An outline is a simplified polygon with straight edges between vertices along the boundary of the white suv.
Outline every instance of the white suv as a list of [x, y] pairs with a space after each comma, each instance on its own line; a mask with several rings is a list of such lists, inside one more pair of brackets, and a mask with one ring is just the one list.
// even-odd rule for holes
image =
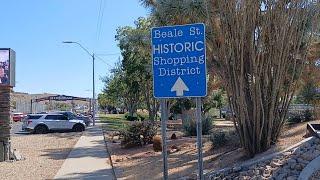
[[44, 134], [50, 131], [51, 130], [72, 130], [76, 132], [81, 132], [85, 130], [85, 124], [83, 120], [70, 118], [66, 115], [60, 114], [56, 113], [58, 114], [29, 114], [23, 121], [22, 130], [32, 132], [38, 134]]

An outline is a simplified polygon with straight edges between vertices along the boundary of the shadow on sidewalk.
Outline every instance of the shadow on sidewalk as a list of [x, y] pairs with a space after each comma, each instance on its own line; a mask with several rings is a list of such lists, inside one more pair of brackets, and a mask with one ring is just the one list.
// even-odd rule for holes
[[[116, 180], [116, 179], [112, 173], [112, 169], [103, 169], [105, 170], [101, 170], [89, 173], [79, 173], [67, 174], [68, 178], [66, 179], [71, 180], [76, 180], [80, 179], [85, 180]], [[66, 178], [64, 178], [55, 178], [55, 180], [62, 180]]]
[[[82, 147], [72, 148], [68, 148], [60, 149], [62, 148], [52, 149], [47, 149], [42, 151], [46, 154], [42, 154], [41, 156], [46, 156], [50, 158], [50, 159], [59, 160], [66, 159], [66, 158], [70, 159], [75, 158], [89, 157], [98, 158], [102, 158], [106, 159], [108, 158], [107, 154], [103, 153], [105, 152], [105, 144], [104, 140], [97, 140], [92, 142], [94, 143], [92, 144], [98, 144], [94, 146]], [[73, 152], [74, 153], [69, 154], [72, 150]]]

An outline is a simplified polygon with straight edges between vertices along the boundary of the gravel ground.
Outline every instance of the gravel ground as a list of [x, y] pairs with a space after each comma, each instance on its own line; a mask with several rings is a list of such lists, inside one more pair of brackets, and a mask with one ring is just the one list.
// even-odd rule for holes
[[320, 176], [320, 170], [317, 171], [312, 175], [313, 176], [308, 179], [310, 180], [319, 180]]
[[68, 132], [70, 133], [53, 133], [42, 135], [31, 135], [13, 136], [11, 142], [12, 140], [12, 148], [16, 149], [22, 156], [25, 160], [13, 162], [0, 162], [0, 168], [1, 180], [21, 180], [30, 179], [34, 180], [47, 179], [52, 179], [55, 175], [62, 165], [65, 159], [81, 135], [81, 133]]

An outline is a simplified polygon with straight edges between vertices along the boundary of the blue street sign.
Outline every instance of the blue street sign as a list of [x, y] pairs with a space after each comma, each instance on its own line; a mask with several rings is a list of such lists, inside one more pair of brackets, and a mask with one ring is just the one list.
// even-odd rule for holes
[[151, 34], [152, 38], [152, 56], [154, 91], [154, 98], [168, 98], [191, 97], [203, 97], [207, 94], [206, 71], [206, 62], [205, 29], [205, 25], [199, 23], [197, 24], [193, 24], [173, 26], [159, 27], [152, 28]]

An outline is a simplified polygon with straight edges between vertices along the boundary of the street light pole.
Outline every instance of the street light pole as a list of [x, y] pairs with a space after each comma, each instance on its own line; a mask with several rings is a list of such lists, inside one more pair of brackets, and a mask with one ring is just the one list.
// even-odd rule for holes
[[91, 72], [93, 72], [92, 76], [93, 78], [93, 82], [92, 86], [93, 90], [92, 98], [93, 98], [92, 108], [93, 114], [92, 113], [93, 117], [93, 126], [95, 126], [95, 57], [94, 53], [91, 53], [84, 47], [79, 43], [74, 41], [63, 41], [63, 43], [70, 44], [76, 44], [80, 46], [84, 51], [92, 57], [92, 63], [93, 67], [92, 65], [93, 71]]
[[92, 57], [93, 73], [93, 88], [92, 86], [93, 90], [93, 106], [92, 104], [93, 110], [93, 126], [95, 126], [95, 112], [96, 114], [95, 109], [95, 104], [96, 106], [95, 102], [96, 104], [95, 99], [95, 56], [93, 52]]

